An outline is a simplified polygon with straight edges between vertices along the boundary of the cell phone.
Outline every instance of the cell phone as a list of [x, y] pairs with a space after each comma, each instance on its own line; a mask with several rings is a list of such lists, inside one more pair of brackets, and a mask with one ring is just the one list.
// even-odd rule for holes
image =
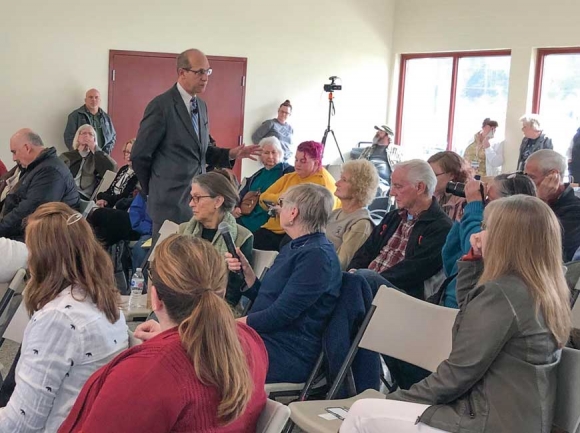
[[337, 417], [338, 419], [343, 420], [345, 419], [348, 413], [348, 408], [344, 407], [329, 407], [324, 409], [331, 414]]

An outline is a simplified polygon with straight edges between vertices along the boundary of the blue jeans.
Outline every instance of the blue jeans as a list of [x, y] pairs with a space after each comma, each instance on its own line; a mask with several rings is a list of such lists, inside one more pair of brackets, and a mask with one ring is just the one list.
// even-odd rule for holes
[[369, 269], [359, 269], [354, 272], [358, 275], [361, 275], [367, 282], [371, 288], [374, 297], [377, 293], [380, 286], [384, 285], [388, 287], [393, 288], [404, 293], [404, 291], [398, 288], [377, 272]]

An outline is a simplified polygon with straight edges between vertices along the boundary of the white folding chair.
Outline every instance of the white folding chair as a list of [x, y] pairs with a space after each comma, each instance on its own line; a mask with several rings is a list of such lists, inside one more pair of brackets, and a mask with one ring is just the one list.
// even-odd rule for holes
[[271, 267], [275, 260], [278, 254], [278, 251], [268, 251], [253, 249], [252, 252], [252, 259], [250, 263], [255, 274], [260, 278], [262, 277], [265, 269]]
[[266, 405], [262, 411], [258, 420], [256, 429], [256, 433], [281, 433], [290, 415], [290, 409], [286, 406], [280, 403], [270, 399], [267, 399]]
[[326, 166], [326, 170], [330, 173], [335, 180], [339, 180], [341, 176], [342, 170], [342, 165], [340, 164], [331, 164]]
[[576, 329], [580, 329], [580, 301], [577, 301], [574, 305], [571, 312], [572, 322], [572, 327]]
[[106, 191], [112, 184], [116, 176], [116, 172], [109, 170], [107, 170], [98, 186], [95, 190], [93, 194], [92, 199], [94, 201], [99, 193], [102, 192]]
[[458, 310], [438, 306], [417, 299], [382, 285], [374, 298], [373, 304], [338, 375], [327, 396], [327, 400], [290, 403], [291, 420], [302, 429], [308, 432], [335, 433], [343, 422], [337, 419], [329, 420], [319, 417], [329, 407], [349, 407], [357, 400], [367, 398], [385, 398], [384, 394], [374, 390], [367, 390], [353, 398], [340, 400], [331, 400], [344, 380], [356, 355], [358, 348], [367, 349], [405, 361], [431, 371], [435, 371], [439, 364], [450, 355], [452, 344], [452, 329]]
[[153, 259], [156, 246], [171, 235], [177, 233], [179, 228], [178, 224], [168, 220], [165, 220], [160, 228], [157, 239], [155, 243], [156, 244], [152, 246], [152, 250], [148, 258], [148, 260], [150, 263]]
[[580, 350], [573, 349], [565, 347], [562, 351], [561, 359], [558, 368], [558, 375], [557, 392], [553, 425], [562, 430], [569, 433], [580, 433]]

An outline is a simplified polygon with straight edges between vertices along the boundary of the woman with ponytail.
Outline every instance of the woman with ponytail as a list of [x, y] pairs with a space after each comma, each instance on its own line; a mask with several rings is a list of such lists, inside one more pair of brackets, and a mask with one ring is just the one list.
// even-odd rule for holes
[[135, 336], [147, 341], [124, 352], [90, 378], [65, 422], [59, 432], [105, 433], [110, 432], [137, 433], [194, 432], [255, 432], [257, 420], [266, 402], [264, 387], [268, 363], [265, 347], [257, 333], [244, 324], [236, 323], [230, 308], [224, 299], [227, 281], [227, 269], [223, 258], [210, 243], [202, 239], [187, 236], [173, 235], [157, 246], [149, 274], [152, 306], [159, 320], [146, 322], [137, 328]]

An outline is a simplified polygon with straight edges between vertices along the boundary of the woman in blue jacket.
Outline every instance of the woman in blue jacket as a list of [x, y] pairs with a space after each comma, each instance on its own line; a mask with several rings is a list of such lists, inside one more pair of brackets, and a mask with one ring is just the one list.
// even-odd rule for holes
[[333, 208], [334, 200], [329, 190], [319, 185], [307, 183], [289, 188], [279, 202], [280, 223], [292, 240], [282, 248], [271, 268], [261, 282], [256, 276], [247, 260], [238, 249], [239, 260], [226, 253], [230, 271], [237, 271], [242, 267], [250, 295], [257, 295], [249, 314], [245, 317], [238, 319], [256, 330], [265, 342], [269, 357], [269, 368], [266, 383], [289, 382], [300, 383], [305, 381], [312, 369], [321, 350], [323, 332], [337, 302], [340, 292], [342, 276], [339, 260], [333, 245], [325, 236], [325, 227]]
[[[457, 262], [461, 257], [469, 252], [471, 246], [470, 239], [472, 235], [481, 231], [481, 224], [483, 220], [484, 205], [481, 194], [481, 185], [486, 185], [478, 180], [473, 180], [466, 183], [465, 192], [467, 203], [463, 211], [463, 216], [460, 222], [454, 222], [442, 250], [442, 256], [445, 273], [448, 278], [445, 283], [447, 284], [443, 294], [442, 304], [447, 307], [458, 308], [456, 297], [456, 286]], [[528, 176], [520, 174], [502, 174], [497, 176], [485, 187], [487, 203], [500, 198], [520, 194], [536, 196], [536, 189], [534, 184]]]

